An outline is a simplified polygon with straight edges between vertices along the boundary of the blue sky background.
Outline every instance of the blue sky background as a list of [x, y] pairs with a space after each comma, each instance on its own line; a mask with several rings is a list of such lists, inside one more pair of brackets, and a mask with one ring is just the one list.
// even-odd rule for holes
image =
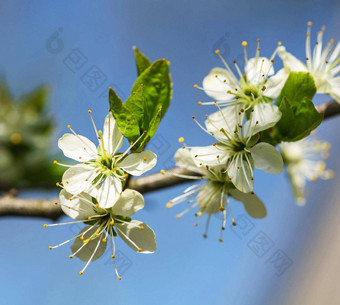
[[[172, 104], [149, 148], [159, 154], [159, 161], [153, 172], [173, 165], [172, 156], [179, 146], [177, 139], [183, 135], [188, 145], [208, 145], [212, 141], [190, 120], [193, 114], [203, 120], [204, 114], [214, 109], [197, 106], [197, 101], [207, 99], [203, 93], [193, 88], [214, 66], [223, 66], [213, 51], [218, 47], [229, 63], [242, 54], [241, 41], [248, 40], [250, 57], [255, 53], [256, 39], [261, 37], [261, 53], [270, 57], [279, 40], [299, 58], [304, 59], [306, 22], [313, 21], [313, 38], [322, 25], [327, 25], [326, 39], [339, 38], [340, 18], [340, 1], [271, 1], [267, 0], [209, 1], [148, 0], [140, 1], [0, 1], [0, 73], [6, 77], [12, 90], [18, 94], [24, 93], [43, 83], [51, 88], [51, 111], [59, 123], [55, 139], [67, 131], [66, 125], [70, 123], [77, 132], [93, 138], [94, 134], [87, 112], [91, 108], [97, 125], [101, 125], [108, 109], [107, 86], [113, 86], [123, 97], [127, 97], [136, 75], [132, 46], [136, 45], [153, 60], [165, 57], [170, 61], [174, 90]], [[208, 238], [203, 240], [204, 221], [195, 229], [193, 212], [178, 220], [174, 217], [185, 205], [169, 210], [165, 209], [165, 203], [183, 191], [185, 184], [145, 195], [146, 208], [135, 216], [149, 224], [156, 231], [158, 248], [154, 255], [137, 255], [119, 240], [118, 247], [121, 252], [121, 269], [125, 270], [122, 281], [117, 281], [108, 253], [101, 259], [91, 264], [82, 277], [78, 275], [84, 263], [76, 259], [69, 260], [70, 249], [68, 245], [49, 252], [48, 246], [64, 241], [78, 231], [81, 227], [71, 226], [43, 229], [46, 220], [9, 217], [0, 219], [0, 296], [8, 304], [72, 304], [76, 303], [135, 304], [274, 304], [289, 288], [299, 267], [305, 256], [304, 247], [312, 241], [318, 227], [317, 222], [321, 215], [327, 215], [327, 207], [339, 203], [326, 200], [339, 183], [339, 177], [327, 182], [321, 181], [313, 186], [307, 205], [302, 208], [296, 206], [285, 175], [274, 176], [257, 172], [255, 178], [255, 191], [267, 205], [269, 215], [263, 220], [250, 220], [237, 202], [232, 204], [234, 214], [242, 219], [245, 228], [251, 228], [248, 234], [236, 227], [225, 231], [223, 244], [218, 242], [221, 217], [213, 216]], [[339, 168], [337, 133], [340, 119], [332, 119], [321, 126], [318, 133], [333, 144], [329, 166], [335, 169]], [[280, 248], [294, 263], [284, 274], [278, 277], [268, 259]], [[250, 248], [252, 238], [261, 231], [272, 241], [273, 247], [262, 257], [256, 256]], [[87, 88], [83, 75], [94, 66], [103, 73], [101, 86]], [[77, 68], [69, 64], [76, 54], [84, 59], [83, 65]], [[328, 97], [318, 97], [317, 101], [327, 101]], [[61, 221], [69, 220], [64, 216]]]

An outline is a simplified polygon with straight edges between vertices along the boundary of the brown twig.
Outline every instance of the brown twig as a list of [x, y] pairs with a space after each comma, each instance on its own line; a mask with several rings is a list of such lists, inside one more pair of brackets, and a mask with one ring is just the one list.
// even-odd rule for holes
[[[58, 199], [49, 200], [27, 199], [19, 198], [12, 194], [6, 194], [0, 198], [0, 216], [14, 216], [37, 217], [56, 219], [60, 217], [63, 213], [60, 207], [57, 203]], [[163, 174], [159, 173], [149, 175], [139, 178], [130, 180], [128, 184], [129, 188], [134, 189], [142, 193], [154, 191], [186, 182], [186, 179], [177, 177], [168, 173], [185, 174], [193, 174], [184, 169], [175, 168], [167, 171]], [[340, 104], [334, 101], [333, 101], [319, 105], [316, 107], [320, 113], [324, 113], [324, 119], [328, 119], [340, 114]]]

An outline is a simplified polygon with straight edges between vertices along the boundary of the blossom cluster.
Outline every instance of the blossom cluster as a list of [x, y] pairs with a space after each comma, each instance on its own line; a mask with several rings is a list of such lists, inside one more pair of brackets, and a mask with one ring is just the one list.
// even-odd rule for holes
[[[74, 165], [66, 165], [55, 161], [55, 164], [68, 167], [62, 178], [62, 182], [57, 184], [62, 187], [59, 197], [60, 204], [64, 213], [76, 221], [65, 224], [82, 223], [86, 225], [76, 236], [56, 246], [50, 246], [50, 249], [56, 248], [73, 240], [71, 259], [75, 256], [87, 263], [79, 273], [82, 274], [91, 261], [98, 259], [105, 251], [108, 242], [110, 243], [111, 253], [117, 277], [121, 279], [115, 264], [115, 239], [117, 235], [134, 251], [142, 253], [153, 253], [156, 249], [155, 234], [153, 230], [143, 222], [132, 220], [131, 216], [144, 207], [144, 198], [138, 191], [125, 188], [129, 175], [138, 176], [151, 169], [156, 165], [157, 156], [149, 150], [131, 153], [131, 149], [144, 137], [144, 133], [123, 152], [119, 152], [123, 143], [123, 134], [120, 130], [111, 112], [106, 116], [104, 124], [103, 131], [96, 129], [90, 110], [89, 112], [98, 141], [98, 145], [94, 144], [91, 140], [74, 132], [70, 125], [68, 127], [72, 133], [67, 133], [59, 139], [58, 144], [65, 156], [79, 162]], [[57, 226], [65, 223], [59, 223], [45, 226]]]
[[[202, 90], [214, 100], [203, 102], [199, 101], [198, 105], [212, 105], [218, 110], [207, 116], [203, 125], [193, 115], [193, 118], [199, 127], [213, 138], [214, 143], [210, 146], [198, 147], [182, 146], [175, 155], [176, 165], [189, 171], [193, 174], [180, 176], [201, 181], [184, 190], [183, 194], [166, 203], [168, 208], [185, 201], [194, 202], [191, 206], [176, 216], [179, 218], [194, 207], [198, 206], [197, 216], [208, 215], [206, 230], [203, 236], [206, 237], [211, 214], [223, 213], [220, 241], [226, 224], [227, 209], [231, 217], [232, 224], [236, 225], [231, 209], [230, 198], [242, 203], [248, 214], [256, 219], [266, 217], [266, 207], [254, 193], [254, 168], [273, 174], [280, 174], [285, 164], [298, 202], [302, 205], [305, 201], [305, 186], [307, 180], [315, 180], [319, 177], [327, 179], [332, 177], [332, 172], [326, 169], [323, 159], [330, 146], [327, 142], [304, 139], [323, 120], [311, 101], [315, 93], [326, 93], [340, 103], [340, 59], [340, 42], [334, 47], [334, 40], [330, 41], [322, 52], [322, 39], [325, 26], [319, 33], [314, 51], [311, 50], [310, 43], [311, 22], [308, 22], [306, 49], [307, 65], [304, 64], [287, 51], [280, 41], [270, 58], [260, 56], [260, 39], [257, 40], [256, 54], [252, 59], [247, 56], [247, 42], [243, 41], [245, 66], [243, 72], [235, 61], [232, 68], [220, 54], [219, 50], [215, 51], [226, 68], [214, 68], [203, 80], [203, 86], [193, 85]], [[274, 64], [277, 55], [283, 60], [283, 68], [275, 73]], [[292, 132], [295, 121], [298, 128]], [[299, 107], [305, 107], [300, 111], [293, 111]], [[300, 83], [306, 88], [302, 93]], [[305, 117], [301, 116], [301, 112], [305, 112]], [[179, 140], [184, 144], [184, 138]]]

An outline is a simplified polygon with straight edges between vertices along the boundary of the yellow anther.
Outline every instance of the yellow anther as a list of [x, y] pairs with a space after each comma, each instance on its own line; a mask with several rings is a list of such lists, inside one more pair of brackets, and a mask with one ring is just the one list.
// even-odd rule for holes
[[179, 219], [180, 217], [180, 215], [176, 215], [176, 218]]
[[110, 222], [111, 227], [112, 226], [114, 225], [114, 221], [112, 219]]
[[282, 44], [282, 42], [280, 40], [278, 43], [278, 46], [281, 46]]
[[223, 239], [221, 238], [218, 239], [220, 240], [218, 241], [223, 242]]
[[82, 236], [79, 238], [82, 240], [84, 240], [84, 237]]
[[49, 249], [52, 250], [52, 246], [49, 246]]
[[184, 142], [184, 138], [182, 137], [181, 136], [178, 140], [179, 143], [183, 143]]
[[97, 203], [95, 204], [97, 208], [99, 207], [99, 203]]
[[115, 255], [110, 256], [112, 257], [113, 260], [115, 257]]
[[221, 206], [219, 208], [220, 211], [224, 211], [225, 209], [225, 207]]
[[219, 48], [218, 50], [217, 48], [215, 51], [215, 54], [219, 54], [220, 52]]
[[88, 113], [91, 114], [93, 112], [90, 110], [88, 110]]
[[140, 226], [140, 230], [144, 230], [144, 226]]
[[102, 242], [106, 243], [108, 241], [104, 238], [103, 237]]
[[73, 255], [69, 255], [69, 258], [72, 259], [73, 257]]
[[165, 175], [165, 171], [163, 169], [160, 171], [162, 175]]
[[83, 273], [83, 271], [80, 271], [79, 274], [82, 275]]
[[166, 206], [166, 208], [171, 208], [172, 207], [171, 203], [167, 203]]
[[247, 46], [247, 42], [245, 41], [243, 41], [242, 44], [243, 47], [246, 47]]
[[195, 214], [198, 216], [199, 216], [203, 213], [200, 211]]
[[326, 30], [326, 26], [322, 26], [321, 28], [323, 31]]
[[118, 278], [118, 280], [121, 280], [122, 279], [119, 275]]
[[232, 221], [232, 225], [235, 226], [236, 226], [236, 222], [234, 221]]
[[89, 220], [93, 219], [89, 216], [88, 219]]
[[198, 101], [198, 105], [202, 105], [202, 102], [200, 101]]
[[71, 125], [66, 125], [68, 126], [66, 127], [70, 129], [71, 127]]
[[124, 175], [125, 178], [128, 178], [129, 175], [126, 173]]
[[310, 20], [307, 24], [308, 26], [312, 26], [312, 22]]
[[147, 161], [147, 158], [145, 157], [142, 159], [145, 161]]
[[140, 248], [138, 248], [138, 252], [142, 252], [142, 249]]
[[44, 226], [45, 229], [47, 226], [47, 224], [42, 225]]
[[10, 137], [10, 141], [14, 144], [19, 144], [21, 142], [22, 138], [20, 134], [18, 133], [13, 133]]
[[199, 86], [196, 84], [195, 83], [194, 88], [197, 88]]

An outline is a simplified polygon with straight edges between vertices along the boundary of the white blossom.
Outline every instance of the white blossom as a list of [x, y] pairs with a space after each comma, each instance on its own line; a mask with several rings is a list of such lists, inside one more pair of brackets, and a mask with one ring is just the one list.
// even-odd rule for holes
[[117, 277], [121, 279], [116, 267], [115, 256], [115, 238], [117, 235], [133, 250], [140, 253], [153, 253], [156, 249], [155, 234], [153, 230], [143, 222], [135, 220], [131, 220], [131, 216], [144, 207], [144, 198], [140, 193], [134, 190], [127, 189], [122, 192], [114, 204], [109, 208], [102, 208], [103, 204], [87, 193], [83, 193], [73, 196], [64, 189], [60, 192], [59, 196], [61, 207], [66, 214], [77, 221], [49, 225], [45, 224], [44, 227], [78, 223], [83, 223], [87, 225], [74, 237], [58, 245], [49, 247], [51, 250], [75, 240], [71, 248], [72, 252], [69, 258], [77, 257], [82, 260], [87, 262], [79, 274], [83, 274], [89, 263], [99, 258], [104, 253], [108, 243], [110, 243], [111, 253]]
[[324, 179], [329, 179], [333, 177], [334, 173], [330, 170], [326, 170], [326, 164], [324, 160], [329, 156], [330, 143], [312, 138], [306, 138], [297, 142], [281, 143], [279, 146], [294, 192], [298, 205], [304, 205], [306, 201], [305, 192], [307, 181], [315, 181], [319, 178]]
[[85, 137], [77, 134], [68, 126], [72, 133], [68, 133], [62, 136], [58, 141], [58, 145], [66, 157], [76, 160], [80, 163], [70, 167], [64, 174], [62, 180], [65, 190], [74, 195], [85, 192], [96, 198], [100, 204], [102, 208], [108, 208], [112, 206], [119, 197], [122, 190], [122, 183], [126, 178], [125, 172], [134, 176], [138, 176], [153, 168], [157, 161], [157, 156], [152, 152], [148, 150], [137, 153], [129, 153], [130, 149], [143, 137], [143, 135], [123, 153], [118, 152], [122, 145], [123, 141], [123, 135], [120, 131], [111, 113], [109, 113], [105, 119], [103, 130], [98, 132], [91, 115], [91, 119], [99, 142], [98, 147], [91, 141]]
[[285, 47], [280, 47], [278, 53], [283, 61], [286, 72], [294, 71], [303, 72], [309, 72], [314, 79], [317, 90], [317, 92], [327, 94], [334, 98], [340, 104], [340, 43], [339, 41], [335, 46], [334, 39], [331, 39], [327, 44], [323, 50], [323, 36], [325, 27], [323, 27], [317, 36], [317, 40], [313, 51], [311, 47], [311, 40], [310, 36], [312, 23], [308, 22], [307, 36], [306, 41], [306, 64], [305, 64], [290, 53], [286, 51]]

